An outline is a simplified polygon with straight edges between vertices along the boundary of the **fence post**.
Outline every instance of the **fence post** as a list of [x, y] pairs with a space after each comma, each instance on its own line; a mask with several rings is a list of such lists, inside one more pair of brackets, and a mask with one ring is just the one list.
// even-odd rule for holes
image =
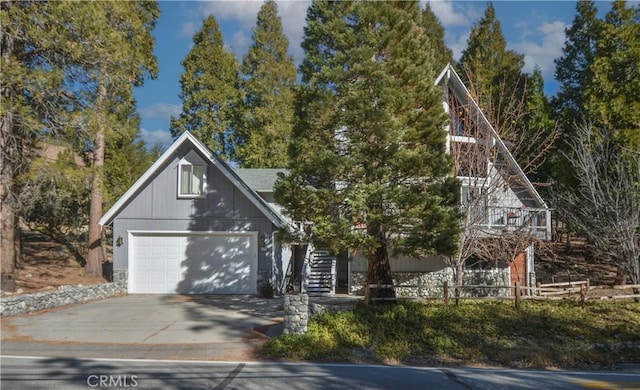
[[521, 283], [517, 282], [515, 284], [515, 300], [516, 310], [520, 311], [521, 307], [521, 297], [520, 284]]
[[583, 309], [585, 307], [586, 295], [586, 288], [584, 284], [581, 284], [580, 287], [580, 293], [581, 305]]
[[364, 292], [364, 301], [365, 305], [368, 305], [369, 303], [369, 298], [370, 294], [369, 287], [369, 283], [368, 278], [366, 281], [365, 279]]
[[536, 284], [537, 289], [537, 293], [536, 295], [540, 296], [542, 295], [541, 290], [541, 284], [542, 283], [538, 282]]
[[443, 286], [444, 290], [444, 301], [446, 306], [449, 306], [449, 294], [448, 283], [449, 282], [445, 281]]

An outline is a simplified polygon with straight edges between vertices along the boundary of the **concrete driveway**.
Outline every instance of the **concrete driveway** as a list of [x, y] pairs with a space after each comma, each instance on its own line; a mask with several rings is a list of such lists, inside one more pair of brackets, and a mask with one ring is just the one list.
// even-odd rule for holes
[[177, 358], [214, 359], [227, 356], [229, 360], [250, 354], [270, 336], [274, 336], [281, 332], [282, 312], [282, 299], [262, 299], [251, 296], [192, 296], [170, 295], [130, 295], [19, 316], [2, 318], [2, 354], [34, 354], [33, 350], [46, 351], [57, 356], [77, 356], [77, 351], [93, 351], [92, 357], [112, 357]]

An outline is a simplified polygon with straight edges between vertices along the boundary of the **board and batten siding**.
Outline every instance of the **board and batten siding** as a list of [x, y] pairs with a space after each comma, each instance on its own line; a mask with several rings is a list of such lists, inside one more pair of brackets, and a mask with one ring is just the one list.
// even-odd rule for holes
[[[258, 233], [258, 272], [270, 274], [273, 262], [272, 255], [272, 233], [278, 229], [218, 168], [210, 164], [191, 148], [186, 145], [177, 151], [174, 155], [140, 190], [118, 214], [113, 223], [114, 257], [113, 269], [128, 269], [128, 231], [169, 231], [173, 232], [202, 231], [249, 231]], [[181, 160], [194, 164], [206, 164], [206, 195], [201, 198], [178, 198], [178, 167]], [[122, 237], [122, 245], [116, 245], [117, 239]]]

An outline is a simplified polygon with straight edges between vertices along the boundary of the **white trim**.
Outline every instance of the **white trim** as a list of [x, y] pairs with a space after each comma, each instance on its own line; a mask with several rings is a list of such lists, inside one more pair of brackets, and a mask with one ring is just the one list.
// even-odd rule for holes
[[451, 141], [463, 143], [474, 143], [472, 144], [478, 143], [476, 139], [477, 138], [466, 136], [451, 135], [450, 137]]
[[[162, 230], [127, 230], [127, 236], [127, 293], [131, 293], [135, 273], [131, 263], [133, 258], [133, 251], [134, 247], [133, 242], [133, 237], [148, 236], [218, 236], [235, 235], [255, 237], [256, 247], [258, 244], [259, 231], [198, 231]], [[259, 252], [257, 247], [255, 248], [250, 248], [251, 252], [250, 253], [255, 259], [255, 276], [256, 284], [255, 288], [257, 294], [258, 293], [257, 284], [259, 272], [258, 268], [259, 264]]]
[[110, 224], [115, 217], [146, 183], [153, 178], [156, 172], [176, 153], [178, 149], [185, 142], [189, 141], [198, 152], [212, 165], [216, 166], [223, 174], [229, 180], [275, 225], [279, 227], [283, 227], [288, 225], [286, 221], [274, 210], [265, 202], [235, 174], [229, 166], [186, 130], [154, 163], [102, 217], [99, 221], [100, 226]]
[[243, 230], [239, 231], [230, 230], [228, 231], [204, 231], [182, 230], [128, 230], [127, 233], [133, 235], [169, 235], [167, 236], [176, 235], [207, 235], [211, 236], [232, 234], [235, 235], [250, 235], [254, 234], [256, 235], [260, 232], [256, 231]]
[[[199, 199], [206, 198], [208, 189], [207, 182], [207, 164], [203, 162], [202, 164], [194, 163], [188, 161], [183, 158], [178, 164], [177, 175], [177, 199]], [[202, 175], [200, 188], [201, 192], [200, 194], [190, 194], [192, 193], [184, 194], [181, 192], [182, 186], [182, 167], [191, 165], [193, 173], [193, 166], [203, 166], [203, 175]]]

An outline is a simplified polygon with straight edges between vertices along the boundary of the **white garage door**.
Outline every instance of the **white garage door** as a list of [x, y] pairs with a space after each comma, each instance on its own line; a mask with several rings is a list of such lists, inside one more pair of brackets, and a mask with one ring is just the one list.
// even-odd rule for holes
[[225, 232], [204, 234], [192, 233], [168, 234], [164, 233], [136, 233], [131, 235], [129, 254], [129, 293], [173, 293], [196, 294], [257, 294], [257, 233], [233, 233]]

